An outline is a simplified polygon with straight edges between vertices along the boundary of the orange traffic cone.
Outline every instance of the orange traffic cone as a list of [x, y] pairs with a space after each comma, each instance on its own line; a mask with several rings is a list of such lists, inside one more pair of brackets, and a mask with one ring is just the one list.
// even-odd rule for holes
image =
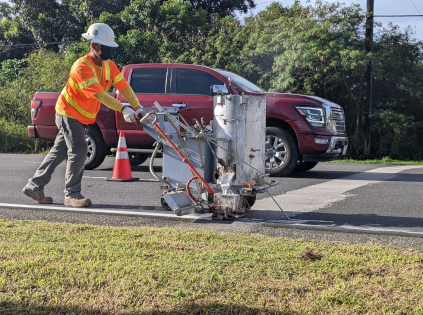
[[113, 171], [112, 178], [108, 178], [105, 180], [112, 181], [137, 181], [139, 178], [133, 178], [131, 174], [131, 169], [129, 159], [124, 131], [121, 131], [120, 133], [116, 155]]

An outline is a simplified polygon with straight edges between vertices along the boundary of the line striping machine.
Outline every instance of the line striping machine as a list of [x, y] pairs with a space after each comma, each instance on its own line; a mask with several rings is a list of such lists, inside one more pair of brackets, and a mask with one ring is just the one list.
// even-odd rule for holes
[[[269, 187], [279, 183], [266, 176], [264, 162], [265, 146], [266, 98], [260, 93], [237, 95], [229, 94], [226, 86], [215, 85], [211, 87], [214, 96], [213, 119], [207, 126], [203, 118], [193, 120], [192, 125], [188, 124], [176, 107], [163, 107], [156, 101], [154, 107], [144, 109], [144, 116], [137, 122], [143, 126], [145, 131], [156, 140], [156, 145], [150, 161], [150, 173], [159, 180], [162, 193], [161, 203], [164, 208], [173, 211], [177, 216], [195, 212], [200, 213], [212, 213], [212, 219], [241, 218], [253, 205], [258, 193], [268, 192]], [[163, 168], [161, 177], [154, 172], [153, 165], [155, 157], [161, 149], [163, 154]]]

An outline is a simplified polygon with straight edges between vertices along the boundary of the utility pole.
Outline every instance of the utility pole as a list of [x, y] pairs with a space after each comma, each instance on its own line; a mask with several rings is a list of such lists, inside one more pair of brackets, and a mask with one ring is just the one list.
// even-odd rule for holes
[[[370, 117], [372, 113], [373, 83], [372, 72], [372, 64], [370, 60], [367, 65], [366, 74], [365, 101], [366, 105], [364, 116], [364, 153], [368, 155], [371, 150], [371, 119]], [[374, 23], [373, 19], [374, 13], [374, 0], [367, 0], [366, 23], [366, 27], [365, 48], [367, 53], [370, 53], [372, 51], [373, 41], [373, 31]]]

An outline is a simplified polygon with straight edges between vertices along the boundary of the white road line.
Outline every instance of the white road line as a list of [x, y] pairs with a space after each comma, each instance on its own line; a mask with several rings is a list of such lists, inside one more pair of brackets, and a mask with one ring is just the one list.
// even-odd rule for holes
[[[135, 211], [112, 209], [77, 208], [60, 206], [38, 205], [24, 205], [0, 203], [0, 207], [9, 208], [34, 209], [43, 210], [76, 212], [77, 213], [105, 214], [120, 215], [126, 215], [148, 217], [174, 218], [183, 219], [208, 221], [212, 221], [211, 214], [200, 214], [194, 213], [181, 216], [176, 216], [173, 212], [163, 213], [145, 210]], [[272, 223], [284, 225], [299, 226], [314, 228], [335, 228], [353, 231], [374, 232], [391, 233], [410, 235], [414, 235], [423, 236], [423, 232], [400, 229], [395, 229], [359, 226], [341, 225], [337, 225], [330, 221], [302, 220], [266, 220], [242, 218], [240, 219], [230, 219], [236, 221], [255, 224], [266, 223]]]
[[193, 213], [181, 216], [176, 216], [172, 211], [166, 212], [168, 213], [141, 209], [137, 211], [121, 209], [115, 209], [87, 208], [78, 208], [61, 206], [41, 205], [26, 205], [16, 204], [0, 203], [0, 207], [4, 207], [28, 209], [48, 210], [57, 211], [62, 211], [83, 212], [90, 213], [122, 215], [127, 215], [146, 216], [151, 217], [180, 218], [193, 220], [211, 220], [211, 214], [203, 214]]
[[[382, 167], [357, 174], [314, 185], [288, 192], [285, 194], [274, 196], [277, 203], [281, 206], [283, 210], [288, 212], [294, 216], [300, 213], [315, 211], [319, 209], [327, 207], [334, 203], [344, 200], [349, 196], [354, 196], [348, 192], [354, 189], [367, 185], [387, 180], [393, 177], [398, 173], [402, 171], [423, 167], [419, 165], [407, 165], [405, 166]], [[274, 201], [270, 197], [255, 201], [254, 209], [271, 210], [279, 210]]]
[[[356, 226], [343, 224], [341, 225], [337, 225], [330, 221], [323, 221], [309, 220], [311, 221], [303, 220], [283, 220], [285, 221], [279, 220], [270, 220], [265, 223], [272, 223], [289, 225], [298, 226], [308, 227], [312, 228], [315, 227], [334, 228], [343, 229], [349, 231], [356, 231], [377, 232], [382, 233], [397, 234], [414, 235], [423, 236], [423, 231], [415, 231], [403, 229], [389, 228], [383, 228], [368, 226]], [[314, 222], [314, 224], [310, 223]]]

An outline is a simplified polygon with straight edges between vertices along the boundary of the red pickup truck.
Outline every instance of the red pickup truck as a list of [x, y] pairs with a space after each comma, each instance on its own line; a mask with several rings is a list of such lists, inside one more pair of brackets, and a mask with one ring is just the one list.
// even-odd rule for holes
[[[276, 93], [267, 93], [252, 83], [238, 75], [228, 71], [203, 66], [187, 64], [132, 64], [124, 67], [121, 72], [131, 86], [144, 107], [151, 107], [156, 100], [164, 107], [177, 107], [184, 118], [189, 122], [194, 118], [199, 119], [204, 117], [206, 122], [213, 120], [213, 98], [210, 87], [214, 85], [227, 85], [231, 94], [245, 94], [263, 92], [266, 96], [266, 140], [266, 152], [265, 157], [266, 172], [272, 176], [286, 176], [294, 170], [303, 171], [311, 169], [320, 161], [330, 161], [341, 155], [345, 155], [348, 143], [345, 127], [344, 111], [341, 106], [321, 98], [294, 94]], [[131, 165], [138, 165], [146, 160], [151, 150], [154, 140], [142, 130], [141, 125], [125, 123], [121, 113], [116, 112], [102, 105], [95, 124], [87, 127], [87, 139], [89, 150], [86, 161], [86, 169], [94, 169], [102, 163], [106, 155], [116, 150], [120, 131], [124, 130], [128, 151], [131, 155]], [[53, 141], [58, 131], [55, 125], [55, 105], [59, 92], [37, 92], [31, 103], [32, 126], [28, 126], [28, 133], [30, 137]], [[122, 95], [118, 92], [112, 95], [122, 102], [126, 102]]]

